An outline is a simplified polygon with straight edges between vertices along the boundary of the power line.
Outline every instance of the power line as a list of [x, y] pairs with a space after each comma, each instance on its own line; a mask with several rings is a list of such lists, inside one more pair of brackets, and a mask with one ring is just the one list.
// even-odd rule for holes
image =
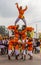
[[34, 24], [41, 23], [41, 21], [34, 21], [36, 22], [27, 23], [29, 24], [33, 24], [36, 23]]

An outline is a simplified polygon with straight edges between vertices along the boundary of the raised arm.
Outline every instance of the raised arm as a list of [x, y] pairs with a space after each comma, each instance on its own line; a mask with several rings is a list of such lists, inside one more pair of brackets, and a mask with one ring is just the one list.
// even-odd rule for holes
[[19, 11], [19, 8], [18, 3], [15, 3], [16, 6]]
[[25, 11], [29, 8], [26, 6], [24, 10]]

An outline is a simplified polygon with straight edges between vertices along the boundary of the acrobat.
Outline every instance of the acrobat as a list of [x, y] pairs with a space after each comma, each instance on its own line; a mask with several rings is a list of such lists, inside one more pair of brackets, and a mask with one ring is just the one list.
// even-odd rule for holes
[[15, 3], [16, 6], [19, 12], [19, 15], [15, 22], [15, 26], [20, 19], [23, 20], [23, 21], [26, 26], [26, 21], [24, 15], [24, 13], [28, 8], [26, 5], [25, 10], [24, 8], [23, 10], [21, 5], [19, 8], [18, 3]]

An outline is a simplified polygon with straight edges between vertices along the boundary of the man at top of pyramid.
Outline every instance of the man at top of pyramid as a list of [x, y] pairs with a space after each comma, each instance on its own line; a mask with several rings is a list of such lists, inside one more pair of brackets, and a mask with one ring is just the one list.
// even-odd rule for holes
[[19, 15], [15, 22], [15, 26], [16, 24], [20, 19], [23, 20], [23, 21], [26, 26], [26, 21], [24, 16], [24, 12], [26, 11], [28, 7], [26, 5], [25, 9], [24, 8], [23, 10], [21, 5], [19, 8], [18, 3], [15, 4], [19, 12]]

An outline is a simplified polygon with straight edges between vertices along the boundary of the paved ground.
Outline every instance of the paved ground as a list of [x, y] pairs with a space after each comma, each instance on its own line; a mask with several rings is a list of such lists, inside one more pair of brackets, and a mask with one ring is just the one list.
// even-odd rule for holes
[[0, 65], [41, 65], [41, 58], [40, 54], [36, 54], [38, 55], [34, 54], [33, 56], [33, 60], [28, 60], [28, 55], [26, 61], [20, 60], [18, 61], [13, 58], [11, 58], [13, 59], [9, 61], [7, 57], [7, 55], [1, 56], [0, 54]]

